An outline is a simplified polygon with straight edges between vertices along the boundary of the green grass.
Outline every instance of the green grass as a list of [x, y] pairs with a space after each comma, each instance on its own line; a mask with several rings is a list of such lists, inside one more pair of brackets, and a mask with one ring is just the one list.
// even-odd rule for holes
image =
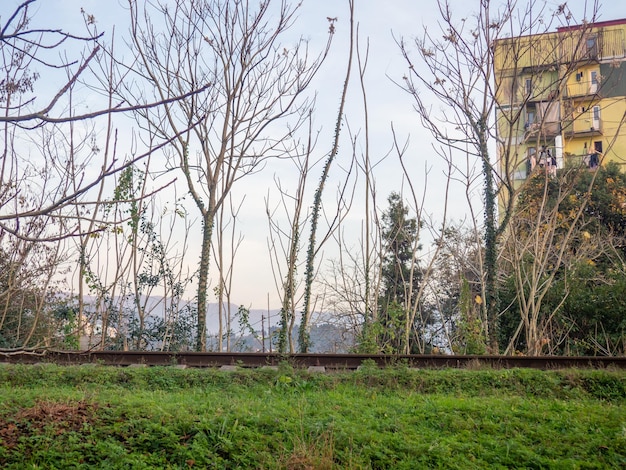
[[311, 374], [284, 366], [277, 370], [243, 370], [232, 372], [198, 369], [150, 368], [138, 369], [85, 366], [70, 367], [42, 366], [0, 366], [0, 468], [114, 468], [134, 469], [175, 468], [391, 469], [448, 468], [554, 468], [559, 469], [626, 468], [626, 371], [452, 370], [411, 370], [401, 367], [383, 370], [371, 367], [353, 373]]

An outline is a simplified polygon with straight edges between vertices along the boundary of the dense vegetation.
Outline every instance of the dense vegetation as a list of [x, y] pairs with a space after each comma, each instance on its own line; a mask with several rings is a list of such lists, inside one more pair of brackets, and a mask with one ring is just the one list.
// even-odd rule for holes
[[[535, 320], [536, 339], [543, 343], [537, 350], [554, 354], [618, 354], [624, 350], [626, 337], [626, 305], [624, 263], [626, 252], [626, 176], [615, 163], [610, 163], [593, 172], [573, 168], [560, 171], [558, 179], [551, 178], [543, 172], [535, 173], [520, 192], [515, 220], [511, 224], [514, 235], [504, 250], [506, 262], [502, 263], [504, 280], [500, 292], [502, 307], [501, 343], [505, 345], [512, 343], [520, 350], [530, 350], [526, 337], [533, 336], [531, 321]], [[526, 325], [516, 333], [520, 320]], [[520, 256], [510, 255], [515, 249]]]
[[215, 370], [160, 368], [59, 367], [51, 365], [27, 366], [12, 365], [0, 367], [0, 466], [6, 468], [379, 468], [617, 468], [626, 466], [626, 375], [621, 371], [566, 370], [562, 371], [510, 370], [411, 370], [401, 366], [383, 370], [367, 366], [353, 373], [312, 374], [282, 366], [277, 370], [264, 369], [224, 372]]

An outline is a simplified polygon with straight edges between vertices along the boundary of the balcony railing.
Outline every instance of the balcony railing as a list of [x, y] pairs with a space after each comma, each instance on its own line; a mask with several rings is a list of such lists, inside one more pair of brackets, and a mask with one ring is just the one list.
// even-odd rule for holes
[[599, 94], [600, 88], [598, 83], [594, 83], [589, 80], [581, 81], [576, 82], [567, 84], [564, 91], [564, 97], [566, 98], [585, 97], [594, 96]]
[[525, 140], [531, 142], [537, 141], [538, 137], [542, 140], [547, 139], [552, 139], [558, 135], [559, 135], [561, 131], [560, 122], [556, 121], [547, 122], [547, 121], [542, 123], [533, 123], [525, 125]]
[[551, 66], [556, 66], [578, 62], [597, 62], [603, 59], [617, 59], [626, 57], [626, 32], [621, 28], [591, 28], [565, 30], [559, 33], [551, 33], [543, 35], [525, 36], [497, 40], [498, 52], [494, 57], [496, 70], [508, 69], [522, 71], [523, 69], [534, 70], [545, 69]]
[[581, 116], [573, 120], [565, 120], [563, 123], [563, 131], [566, 136], [598, 136], [603, 134], [603, 124], [601, 119], [596, 120], [588, 118], [585, 116]]

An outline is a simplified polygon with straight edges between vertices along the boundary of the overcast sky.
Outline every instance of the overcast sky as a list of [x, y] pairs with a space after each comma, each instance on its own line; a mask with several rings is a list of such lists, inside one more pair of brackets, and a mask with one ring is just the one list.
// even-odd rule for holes
[[[370, 43], [366, 84], [368, 96], [371, 154], [375, 160], [388, 153], [392, 146], [391, 124], [402, 142], [408, 140], [412, 179], [419, 192], [425, 187], [427, 213], [435, 218], [443, 211], [444, 164], [432, 151], [432, 138], [422, 128], [410, 97], [392, 82], [400, 81], [407, 68], [394, 38], [410, 39], [421, 34], [424, 27], [435, 28], [439, 17], [436, 0], [356, 0], [356, 12], [361, 44]], [[326, 39], [328, 27], [327, 17], [337, 18], [335, 38], [331, 55], [314, 83], [318, 101], [314, 126], [321, 131], [318, 149], [320, 158], [329, 151], [345, 68], [349, 22], [348, 2], [343, 0], [304, 0], [298, 21], [292, 32], [310, 39], [313, 48], [321, 48]], [[271, 306], [277, 307], [276, 295], [267, 252], [267, 222], [265, 218], [264, 199], [274, 177], [289, 178], [286, 168], [284, 174], [264, 173], [250, 180], [245, 187], [246, 199], [240, 214], [239, 228], [245, 237], [236, 261], [237, 283], [233, 301], [257, 308], [266, 308], [268, 293], [272, 299]], [[95, 16], [99, 30], [110, 36], [115, 25], [117, 37], [127, 33], [127, 14], [124, 0], [40, 0], [34, 3], [35, 24], [62, 28], [70, 32], [83, 33], [81, 9]], [[389, 192], [398, 190], [404, 185], [397, 159], [390, 155], [376, 170], [375, 177], [379, 194], [379, 203], [383, 206]], [[358, 82], [354, 80], [346, 115], [349, 128], [355, 133], [363, 131], [363, 115]], [[599, 5], [600, 21], [626, 17], [626, 8], [621, 0], [603, 2]], [[463, 186], [458, 186], [451, 209], [451, 217], [459, 220], [469, 217]], [[467, 15], [479, 7], [479, 0], [450, 0], [452, 10], [459, 18]], [[576, 20], [586, 18], [593, 6], [590, 2], [578, 0], [567, 2]], [[3, 22], [21, 0], [0, 0], [0, 12]], [[333, 174], [340, 175], [342, 166], [350, 156], [340, 152]], [[332, 201], [340, 177], [330, 181], [327, 195]], [[357, 233], [362, 215], [356, 211], [352, 219], [348, 219]], [[552, 11], [565, 1], [547, 1], [546, 9]], [[319, 165], [313, 175], [313, 181], [317, 181], [320, 169]], [[479, 196], [481, 187], [479, 183], [474, 189], [475, 197]], [[196, 223], [196, 247], [199, 242], [199, 227]], [[349, 146], [344, 142], [342, 149], [349, 152]], [[523, 9], [528, 2], [519, 2]], [[191, 217], [197, 216], [192, 208]]]

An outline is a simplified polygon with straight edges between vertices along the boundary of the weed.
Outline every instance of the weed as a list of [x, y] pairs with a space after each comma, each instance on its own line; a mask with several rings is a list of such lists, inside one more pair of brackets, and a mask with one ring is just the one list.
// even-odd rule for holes
[[143, 369], [6, 366], [0, 369], [0, 468], [450, 468], [626, 468], [626, 374], [622, 371], [541, 371], [521, 369], [491, 370], [412, 370], [402, 365], [385, 370], [368, 364], [355, 373], [311, 374], [288, 365], [275, 370], [243, 370], [230, 373], [204, 369], [147, 368]]
[[285, 455], [279, 458], [280, 465], [291, 470], [303, 470], [316, 469], [323, 470], [335, 468], [334, 459], [335, 454], [334, 439], [331, 432], [325, 432], [320, 435], [310, 435], [298, 434], [292, 438], [292, 446], [290, 450], [285, 449]]

